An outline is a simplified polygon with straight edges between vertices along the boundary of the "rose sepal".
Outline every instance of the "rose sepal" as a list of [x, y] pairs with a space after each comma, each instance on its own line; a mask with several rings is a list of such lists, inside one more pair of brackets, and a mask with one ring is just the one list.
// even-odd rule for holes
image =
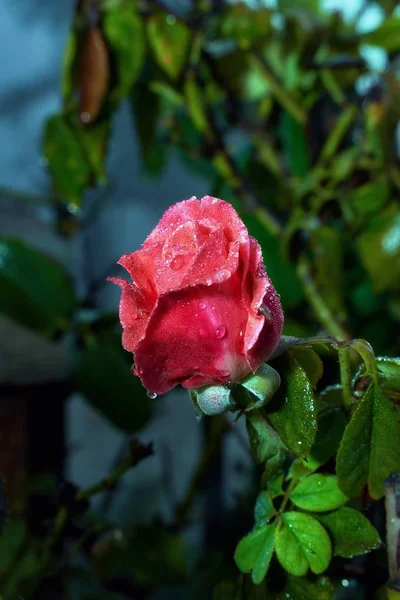
[[272, 398], [279, 388], [281, 383], [281, 379], [279, 373], [268, 364], [264, 363], [259, 368], [254, 374], [251, 374], [238, 383], [239, 385], [246, 389], [256, 400], [247, 405], [245, 409], [245, 412], [261, 408], [267, 404]]

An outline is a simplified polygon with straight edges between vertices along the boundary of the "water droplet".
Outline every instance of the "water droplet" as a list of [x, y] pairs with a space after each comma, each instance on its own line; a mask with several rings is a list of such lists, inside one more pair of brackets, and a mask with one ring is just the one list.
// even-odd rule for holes
[[298, 445], [302, 445], [302, 442], [300, 441], [297, 442]]
[[203, 301], [202, 300], [199, 304], [200, 309], [203, 310], [206, 308], [206, 303]]
[[227, 332], [227, 330], [225, 326], [224, 325], [220, 325], [216, 330], [215, 334], [217, 338], [218, 339], [222, 339], [226, 336]]
[[205, 283], [206, 283], [207, 286], [211, 286], [212, 285], [212, 281], [211, 279], [207, 279]]
[[216, 274], [214, 277], [215, 282], [218, 283], [219, 283], [228, 279], [231, 274], [229, 270], [224, 269], [217, 273]]
[[242, 329], [239, 333], [239, 336], [242, 337], [243, 335], [243, 331]]
[[181, 255], [177, 255], [171, 260], [170, 265], [169, 265], [172, 270], [177, 271], [181, 270], [184, 265], [184, 257]]
[[348, 587], [349, 585], [349, 581], [347, 579], [343, 579], [342, 582], [341, 581], [343, 587]]
[[154, 399], [157, 398], [157, 394], [153, 392], [147, 390], [146, 393], [146, 394], [150, 399]]
[[82, 112], [80, 115], [81, 122], [84, 123], [89, 123], [91, 119], [91, 117], [90, 113], [86, 112]]

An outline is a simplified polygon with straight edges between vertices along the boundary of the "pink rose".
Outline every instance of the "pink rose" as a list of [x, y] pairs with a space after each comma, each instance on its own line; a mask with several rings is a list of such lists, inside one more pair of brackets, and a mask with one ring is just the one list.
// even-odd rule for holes
[[238, 381], [259, 367], [271, 355], [277, 344], [283, 328], [283, 313], [278, 295], [267, 275], [262, 260], [261, 248], [255, 239], [249, 236], [247, 229], [231, 205], [220, 199], [206, 196], [200, 200], [194, 197], [170, 207], [139, 250], [123, 256], [119, 261], [133, 279], [132, 283], [120, 278], [110, 280], [121, 286], [120, 316], [123, 332], [122, 342], [125, 349], [134, 353], [135, 371], [148, 391], [159, 394], [166, 392], [178, 384], [190, 389], [212, 384], [219, 384]]

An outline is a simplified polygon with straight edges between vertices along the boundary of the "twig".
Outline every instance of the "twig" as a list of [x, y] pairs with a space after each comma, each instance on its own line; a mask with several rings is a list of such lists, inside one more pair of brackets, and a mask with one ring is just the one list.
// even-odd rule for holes
[[345, 345], [339, 345], [338, 348], [340, 371], [343, 395], [343, 403], [346, 410], [350, 412], [353, 402], [353, 397], [351, 387], [351, 380], [350, 353], [350, 348]]
[[303, 256], [299, 261], [297, 268], [297, 273], [303, 287], [305, 294], [319, 321], [330, 335], [341, 340], [347, 340], [351, 339], [349, 332], [342, 326], [320, 295], [312, 276], [310, 266], [308, 260]]

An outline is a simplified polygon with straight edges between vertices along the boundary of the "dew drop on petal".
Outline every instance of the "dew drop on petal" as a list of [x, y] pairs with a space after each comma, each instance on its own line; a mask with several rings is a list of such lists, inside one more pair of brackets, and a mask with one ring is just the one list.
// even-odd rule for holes
[[202, 300], [199, 304], [200, 309], [203, 310], [206, 308], [206, 303], [203, 301]]
[[206, 281], [206, 285], [209, 286], [213, 285], [212, 284], [212, 280], [211, 279], [207, 279]]
[[227, 332], [227, 330], [225, 326], [224, 325], [220, 325], [216, 330], [215, 334], [217, 339], [222, 339], [226, 336]]
[[146, 393], [146, 394], [150, 399], [154, 399], [157, 398], [157, 394], [153, 392], [147, 390]]
[[173, 271], [177, 271], [181, 270], [184, 265], [184, 257], [181, 255], [176, 255], [171, 261], [169, 266]]

